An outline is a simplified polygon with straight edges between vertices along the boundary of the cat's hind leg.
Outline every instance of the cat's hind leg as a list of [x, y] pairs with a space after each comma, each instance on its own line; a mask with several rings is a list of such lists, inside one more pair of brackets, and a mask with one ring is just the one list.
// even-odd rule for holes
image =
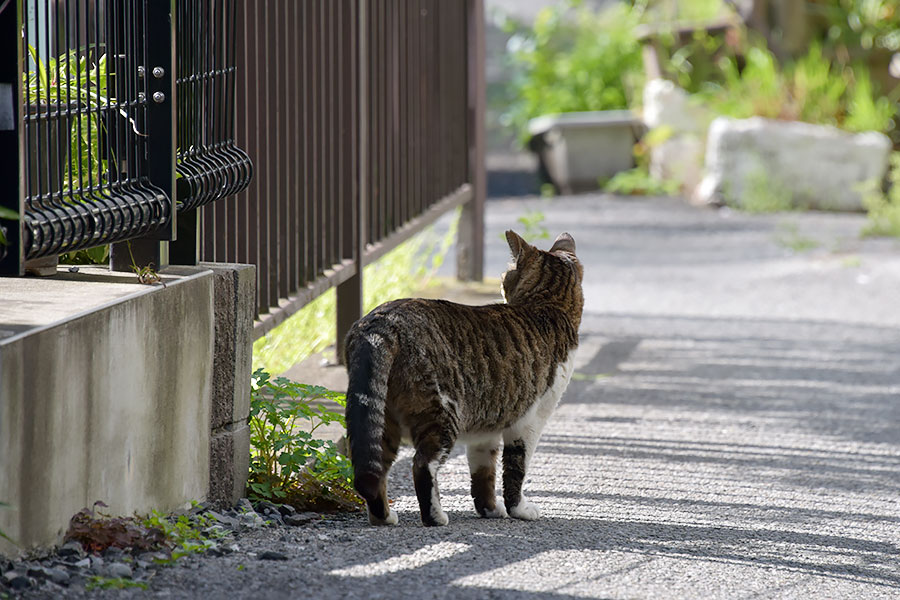
[[467, 446], [467, 455], [471, 478], [471, 494], [473, 498], [476, 510], [480, 516], [487, 518], [504, 518], [508, 516], [505, 507], [497, 504], [495, 488], [497, 457], [498, 458], [500, 441], [499, 434], [496, 439], [479, 443], [472, 443]]
[[413, 462], [413, 479], [420, 510], [422, 521], [425, 526], [442, 526], [447, 524], [449, 520], [446, 514], [442, 509], [438, 487], [437, 472], [448, 457], [456, 438], [456, 431], [452, 428], [435, 422], [422, 429], [412, 431], [413, 443], [416, 451]]
[[379, 480], [376, 493], [370, 497], [365, 497], [369, 520], [372, 525], [394, 525], [398, 523], [398, 514], [390, 507], [387, 492], [387, 480], [389, 471], [397, 455], [400, 442], [400, 427], [394, 419], [386, 418], [384, 432], [382, 440], [382, 475]]

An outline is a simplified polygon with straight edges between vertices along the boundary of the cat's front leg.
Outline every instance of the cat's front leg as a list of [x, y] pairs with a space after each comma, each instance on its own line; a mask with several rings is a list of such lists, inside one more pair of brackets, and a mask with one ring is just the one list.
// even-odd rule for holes
[[496, 467], [500, 440], [498, 435], [497, 439], [478, 444], [473, 443], [467, 446], [467, 455], [471, 478], [471, 494], [473, 498], [476, 510], [480, 516], [487, 518], [506, 518], [508, 514], [504, 506], [497, 504], [495, 491]]

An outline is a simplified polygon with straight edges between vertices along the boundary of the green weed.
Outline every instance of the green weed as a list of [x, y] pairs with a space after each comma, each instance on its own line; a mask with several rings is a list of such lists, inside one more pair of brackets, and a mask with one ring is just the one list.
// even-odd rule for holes
[[794, 120], [840, 127], [849, 131], [890, 131], [897, 108], [889, 98], [877, 95], [871, 81], [867, 67], [861, 64], [852, 67], [837, 65], [824, 54], [820, 45], [813, 43], [807, 55], [782, 67], [771, 52], [763, 45], [752, 46], [746, 53], [746, 65], [741, 69], [735, 56], [721, 58], [718, 65], [723, 77], [722, 82], [710, 82], [703, 86], [697, 94], [698, 99], [708, 104], [716, 113], [738, 118], [760, 116], [772, 119]]
[[821, 245], [817, 240], [800, 234], [797, 225], [790, 223], [783, 223], [778, 226], [775, 236], [776, 243], [797, 253], [808, 251], [817, 248]]
[[288, 503], [301, 509], [320, 510], [357, 509], [360, 503], [352, 487], [352, 466], [348, 458], [339, 452], [332, 441], [318, 439], [315, 434], [319, 427], [333, 423], [345, 424], [343, 415], [326, 407], [322, 401], [332, 401], [343, 407], [346, 399], [343, 394], [320, 387], [297, 383], [283, 377], [272, 378], [262, 368], [254, 371], [251, 390], [250, 427], [251, 431], [251, 460], [248, 491], [251, 498]]
[[890, 159], [890, 169], [888, 177], [890, 188], [886, 194], [882, 192], [879, 184], [874, 182], [870, 185], [868, 190], [863, 195], [863, 202], [867, 210], [868, 223], [861, 233], [866, 236], [900, 237], [900, 152], [892, 152]]
[[796, 209], [792, 193], [788, 187], [776, 179], [769, 176], [762, 168], [749, 174], [746, 179], [746, 186], [740, 198], [735, 198], [727, 189], [725, 194], [726, 202], [732, 206], [750, 213], [761, 213], [782, 212]]
[[[225, 536], [226, 532], [218, 526], [216, 521], [200, 512], [192, 515], [169, 515], [154, 511], [141, 522], [146, 528], [158, 530], [162, 532], [171, 550], [169, 559], [157, 561], [166, 564], [170, 564], [184, 556], [204, 552], [216, 546], [216, 540]], [[192, 505], [197, 506], [196, 501]]]
[[548, 229], [544, 223], [546, 217], [544, 213], [537, 209], [530, 209], [516, 219], [522, 228], [520, 233], [523, 239], [532, 244], [539, 240], [550, 239], [550, 234]]
[[611, 194], [634, 195], [666, 196], [677, 194], [679, 187], [678, 182], [662, 180], [652, 177], [646, 167], [639, 166], [629, 170], [617, 173], [603, 186], [603, 190]]
[[[32, 105], [55, 105], [61, 110], [72, 111], [72, 120], [68, 161], [62, 183], [62, 191], [73, 191], [82, 184], [99, 185], [108, 183], [110, 173], [108, 159], [115, 163], [115, 157], [110, 154], [104, 157], [98, 146], [102, 131], [107, 127], [98, 116], [98, 112], [111, 109], [116, 103], [116, 99], [109, 96], [108, 84], [109, 78], [107, 54], [99, 55], [93, 63], [87, 55], [80, 54], [80, 50], [74, 49], [57, 57], [50, 57], [46, 63], [42, 61], [36, 49], [29, 44], [28, 52], [37, 70], [23, 73], [25, 101]], [[117, 114], [128, 121], [136, 132], [136, 123], [123, 108], [119, 108], [109, 114]], [[74, 111], [85, 106], [90, 112], [79, 113]]]
[[[168, 553], [168, 558], [157, 560], [161, 564], [170, 564], [182, 556], [203, 552], [215, 546], [215, 540], [225, 536], [226, 532], [213, 519], [198, 511], [190, 515], [169, 515], [154, 511], [147, 517], [129, 516], [110, 516], [98, 512], [97, 507], [107, 507], [104, 503], [97, 501], [91, 509], [86, 508], [75, 514], [71, 519], [64, 539], [79, 541], [87, 552], [101, 552], [111, 547], [144, 551], [163, 551]], [[195, 509], [199, 506], [194, 502]]]

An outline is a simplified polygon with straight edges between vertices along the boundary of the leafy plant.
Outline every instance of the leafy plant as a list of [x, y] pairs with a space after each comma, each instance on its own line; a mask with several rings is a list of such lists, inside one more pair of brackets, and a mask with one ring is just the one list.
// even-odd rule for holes
[[318, 510], [356, 509], [361, 504], [352, 487], [352, 467], [349, 459], [340, 453], [332, 441], [317, 439], [315, 433], [319, 427], [333, 423], [345, 424], [343, 415], [328, 409], [321, 401], [332, 401], [344, 407], [345, 395], [322, 387], [297, 383], [283, 377], [272, 379], [268, 372], [258, 368], [253, 374], [251, 390], [250, 424], [251, 434], [251, 460], [248, 490], [251, 498], [285, 502], [299, 508]]
[[634, 32], [645, 4], [639, 0], [633, 7], [617, 2], [600, 12], [595, 12], [579, 0], [570, 0], [539, 11], [532, 28], [528, 28], [508, 19], [504, 27], [513, 34], [508, 45], [514, 75], [509, 96], [513, 101], [501, 118], [504, 125], [514, 128], [523, 144], [528, 138], [527, 125], [529, 120], [543, 114], [627, 108], [632, 91], [638, 87], [643, 76], [641, 49]]
[[863, 202], [867, 210], [868, 222], [862, 233], [866, 236], [877, 236], [900, 237], [900, 152], [893, 152], [890, 157], [890, 167], [888, 178], [890, 187], [887, 193], [883, 193], [879, 182], [873, 182], [867, 192], [863, 194]]
[[601, 186], [606, 192], [611, 193], [629, 195], [650, 195], [659, 196], [676, 194], [680, 187], [678, 181], [660, 179], [652, 176], [649, 171], [651, 151], [675, 135], [672, 126], [662, 125], [647, 131], [634, 146], [634, 154], [636, 165], [633, 169], [617, 173], [607, 181], [601, 181]]
[[[224, 536], [224, 531], [216, 525], [215, 521], [201, 512], [193, 514], [169, 515], [154, 511], [142, 521], [142, 525], [150, 530], [161, 531], [164, 537], [170, 552], [170, 559], [159, 562], [170, 563], [184, 556], [204, 552], [216, 546], [215, 540]], [[192, 503], [196, 509], [196, 503]]]
[[[55, 58], [51, 56], [45, 64], [35, 48], [29, 44], [28, 50], [36, 69], [23, 73], [25, 102], [34, 105], [55, 105], [57, 110], [71, 111], [73, 119], [70, 134], [69, 161], [62, 182], [63, 191], [73, 190], [85, 184], [98, 185], [108, 182], [108, 158], [113, 158], [111, 150], [108, 156], [101, 156], [99, 145], [101, 132], [105, 127], [98, 117], [98, 111], [109, 107], [116, 100], [108, 96], [108, 82], [110, 74], [107, 69], [107, 54], [100, 55], [95, 62], [90, 62], [88, 56], [75, 49]], [[129, 121], [136, 132], [136, 124], [123, 109], [118, 109], [118, 113]], [[86, 107], [88, 111], [78, 111]]]
[[859, 69], [856, 75], [855, 85], [848, 99], [848, 116], [844, 123], [844, 128], [853, 131], [865, 131], [869, 130], [886, 131], [893, 122], [893, 118], [896, 114], [897, 108], [890, 98], [883, 96], [877, 97], [873, 91], [873, 86], [867, 70]]
[[85, 265], [104, 264], [108, 264], [109, 261], [110, 245], [103, 245], [96, 247], [69, 252], [60, 255], [59, 262], [63, 264]]
[[660, 180], [650, 175], [646, 167], [640, 166], [620, 172], [613, 176], [603, 187], [604, 191], [615, 194], [634, 195], [649, 195], [654, 196], [673, 195], [678, 192], [679, 184], [675, 181]]
[[885, 97], [876, 96], [868, 71], [865, 66], [845, 67], [835, 64], [824, 55], [820, 45], [814, 43], [807, 54], [796, 61], [781, 67], [772, 53], [761, 45], [752, 46], [745, 55], [746, 65], [741, 69], [735, 56], [723, 56], [719, 61], [723, 82], [706, 82], [696, 96], [718, 113], [738, 118], [757, 116], [775, 119], [794, 120], [838, 126], [851, 131], [873, 130], [888, 131], [893, 127], [896, 105]]
[[539, 240], [551, 238], [549, 231], [544, 223], [545, 219], [544, 213], [537, 209], [532, 209], [517, 218], [517, 222], [522, 226], [521, 236], [530, 243], [534, 243]]

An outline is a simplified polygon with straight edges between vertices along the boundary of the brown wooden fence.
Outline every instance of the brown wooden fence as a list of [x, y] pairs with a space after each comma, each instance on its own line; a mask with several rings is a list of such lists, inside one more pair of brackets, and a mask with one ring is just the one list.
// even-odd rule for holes
[[481, 279], [484, 185], [483, 164], [483, 5], [481, 0], [249, 0], [239, 4], [235, 38], [237, 71], [237, 144], [248, 152], [254, 166], [254, 178], [247, 191], [201, 209], [200, 255], [203, 261], [254, 263], [258, 268], [258, 322], [255, 332], [259, 337], [328, 288], [338, 286], [338, 340], [362, 311], [362, 266], [375, 260], [455, 206], [464, 205], [458, 250], [460, 276], [465, 279]]

